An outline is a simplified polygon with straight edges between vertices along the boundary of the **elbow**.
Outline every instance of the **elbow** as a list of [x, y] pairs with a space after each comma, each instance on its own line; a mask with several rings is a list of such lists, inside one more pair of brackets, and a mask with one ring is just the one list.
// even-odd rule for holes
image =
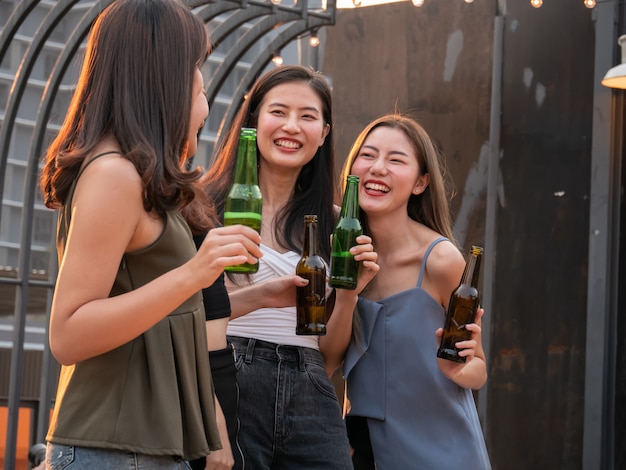
[[324, 368], [329, 378], [331, 378], [336, 370], [338, 366], [338, 365], [334, 359], [328, 355], [322, 352], [322, 356], [324, 361]]
[[482, 388], [486, 383], [487, 382], [488, 374], [486, 368], [486, 364], [485, 366], [481, 371], [481, 372], [474, 382], [471, 387], [474, 390], [478, 390]]
[[66, 345], [64, 345], [62, 341], [55, 341], [50, 338], [50, 349], [51, 353], [58, 363], [64, 366], [70, 366], [76, 364], [79, 360], [74, 352]]
[[474, 385], [470, 388], [473, 390], [480, 390], [486, 383], [487, 378], [486, 376], [481, 380], [477, 381], [477, 383], [473, 384]]
[[343, 363], [343, 359], [339, 361], [326, 361], [325, 364], [325, 369], [328, 376], [328, 377], [332, 379], [334, 375], [338, 373], [341, 369]]

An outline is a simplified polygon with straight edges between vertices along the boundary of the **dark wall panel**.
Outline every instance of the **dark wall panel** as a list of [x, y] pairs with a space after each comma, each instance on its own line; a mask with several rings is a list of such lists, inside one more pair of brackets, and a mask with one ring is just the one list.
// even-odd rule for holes
[[507, 204], [498, 211], [496, 283], [494, 305], [495, 313], [489, 386], [489, 408], [490, 448], [497, 461], [511, 469], [546, 468], [580, 469], [582, 455], [584, 368], [586, 321], [587, 266], [593, 76], [593, 53], [594, 37], [590, 10], [574, 8], [568, 0], [545, 2], [540, 10], [529, 9], [523, 2], [509, 2], [505, 28], [504, 47], [501, 172]]
[[462, 229], [458, 236], [462, 245], [481, 244], [484, 240], [484, 193], [486, 189], [486, 146], [488, 142], [494, 1], [484, 1], [467, 4], [461, 0], [427, 1], [422, 8], [413, 7], [409, 1], [377, 7], [338, 11], [336, 26], [329, 28], [322, 69], [333, 81], [337, 159], [343, 163], [351, 144], [366, 123], [382, 114], [396, 110], [409, 113], [420, 121], [446, 154], [450, 172], [453, 178], [457, 195], [453, 200], [453, 211]]
[[[534, 10], [526, 0], [506, 2], [501, 126], [500, 197], [498, 202], [495, 280], [491, 332], [490, 376], [487, 386], [487, 443], [495, 469], [581, 469], [582, 452], [588, 237], [594, 34], [591, 10], [572, 0], [553, 0]], [[338, 12], [336, 26], [329, 29], [322, 70], [333, 79], [338, 158], [343, 160], [354, 137], [367, 121], [396, 107], [417, 117], [443, 149], [458, 192], [452, 206], [456, 230], [463, 246], [484, 241], [487, 157], [493, 45], [496, 0], [467, 4], [459, 0], [436, 0], [416, 9], [409, 3]]]

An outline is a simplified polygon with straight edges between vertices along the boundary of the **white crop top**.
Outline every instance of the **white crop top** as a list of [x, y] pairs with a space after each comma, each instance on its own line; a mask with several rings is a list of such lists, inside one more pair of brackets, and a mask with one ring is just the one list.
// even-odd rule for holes
[[[306, 347], [319, 350], [319, 336], [296, 335], [296, 306], [283, 308], [262, 308], [237, 318], [229, 321], [227, 329], [227, 335], [249, 338], [253, 338], [277, 344]], [[260, 245], [264, 256], [260, 260], [259, 271], [251, 276], [252, 283], [260, 283], [281, 276], [295, 274], [296, 267], [301, 255], [294, 252], [280, 253], [264, 245]], [[231, 284], [226, 277], [227, 288]]]

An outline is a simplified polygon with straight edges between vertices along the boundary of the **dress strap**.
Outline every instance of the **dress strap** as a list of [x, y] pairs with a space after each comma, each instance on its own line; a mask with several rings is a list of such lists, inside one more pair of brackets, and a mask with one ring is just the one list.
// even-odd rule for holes
[[425, 253], [422, 261], [419, 275], [417, 285], [418, 288], [420, 288], [422, 283], [423, 277], [425, 270], [428, 257], [431, 251], [435, 245], [442, 241], [446, 241], [449, 240], [445, 237], [441, 237], [434, 240], [428, 248]]
[[83, 166], [80, 170], [76, 178], [77, 181], [80, 176], [81, 176], [84, 171], [92, 162], [101, 157], [111, 154], [117, 154], [121, 155], [123, 154], [119, 151], [107, 151], [96, 155]]

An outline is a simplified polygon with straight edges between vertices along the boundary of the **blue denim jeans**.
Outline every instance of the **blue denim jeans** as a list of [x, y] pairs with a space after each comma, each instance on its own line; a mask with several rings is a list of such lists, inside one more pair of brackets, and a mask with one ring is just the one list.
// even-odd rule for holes
[[132, 452], [109, 449], [102, 449], [63, 445], [48, 442], [46, 454], [46, 470], [76, 470], [80, 469], [119, 470], [186, 470], [191, 467], [179, 457], [169, 456], [158, 456], [138, 454]]
[[237, 376], [240, 391], [239, 414], [241, 425], [239, 439], [244, 455], [246, 468], [257, 470], [271, 469], [276, 470], [352, 470], [350, 450], [346, 432], [335, 390], [325, 371], [321, 353], [315, 349], [280, 345], [259, 340], [228, 336], [235, 349]]

